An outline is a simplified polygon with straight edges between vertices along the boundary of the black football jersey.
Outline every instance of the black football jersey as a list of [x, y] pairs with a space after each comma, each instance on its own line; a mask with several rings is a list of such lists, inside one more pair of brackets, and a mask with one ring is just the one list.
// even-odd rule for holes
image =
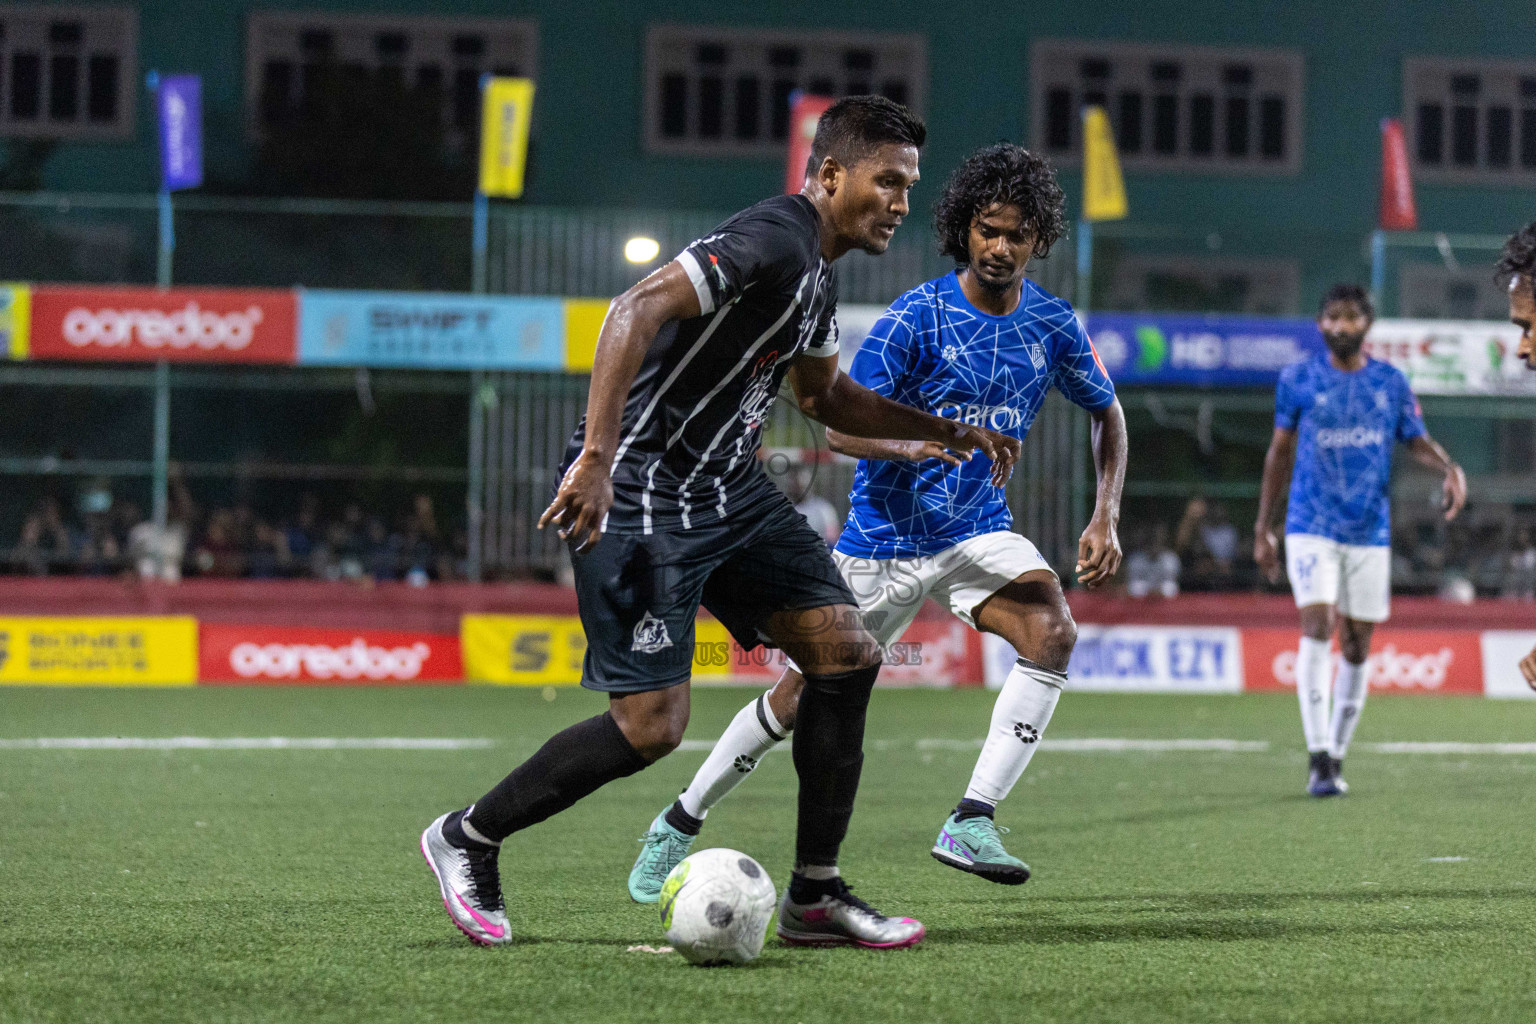
[[[828, 356], [837, 353], [836, 290], [831, 267], [820, 252], [819, 217], [809, 199], [796, 195], [767, 199], [730, 218], [677, 256], [699, 296], [700, 316], [667, 324], [651, 345], [627, 397], [612, 471], [614, 498], [606, 528], [618, 532], [672, 532], [720, 522], [780, 496], [756, 459], [763, 425], [793, 360], [800, 355]], [[561, 474], [580, 453], [585, 433], [585, 416], [568, 445]]]

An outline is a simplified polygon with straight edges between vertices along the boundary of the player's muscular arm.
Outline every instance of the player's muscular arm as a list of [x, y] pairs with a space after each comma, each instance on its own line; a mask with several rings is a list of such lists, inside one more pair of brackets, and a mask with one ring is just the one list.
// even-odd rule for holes
[[890, 400], [854, 382], [840, 370], [835, 356], [820, 357], [803, 355], [796, 360], [788, 375], [801, 411], [839, 433], [866, 438], [936, 442], [952, 450], [966, 452], [978, 450], [993, 460], [992, 480], [998, 487], [1005, 483], [1022, 449], [1018, 440], [993, 431], [935, 416]]
[[832, 451], [860, 459], [917, 462], [935, 458], [951, 465], [960, 465], [970, 460], [970, 452], [954, 452], [935, 441], [904, 441], [856, 437], [828, 428], [826, 432], [829, 447]]
[[1255, 540], [1254, 557], [1261, 570], [1273, 582], [1278, 583], [1281, 577], [1281, 568], [1278, 551], [1278, 539], [1274, 531], [1276, 517], [1281, 505], [1280, 498], [1287, 490], [1295, 459], [1297, 436], [1294, 430], [1276, 426], [1264, 463], [1258, 512], [1254, 528]]
[[1092, 446], [1098, 482], [1095, 511], [1080, 540], [1077, 563], [1078, 581], [1087, 587], [1096, 587], [1115, 575], [1122, 560], [1122, 551], [1117, 534], [1128, 449], [1126, 426], [1122, 407], [1117, 399], [1106, 408], [1092, 412]]
[[541, 529], [553, 520], [562, 538], [576, 538], [580, 550], [596, 544], [601, 537], [603, 521], [613, 502], [611, 471], [616, 456], [624, 404], [647, 351], [666, 322], [699, 316], [699, 298], [685, 270], [675, 261], [645, 279], [614, 300], [600, 330], [589, 391], [584, 447], [561, 481], [555, 497], [538, 522]]
[[1467, 496], [1467, 488], [1465, 474], [1461, 467], [1455, 463], [1441, 445], [1426, 434], [1413, 438], [1408, 444], [1410, 453], [1420, 464], [1443, 474], [1443, 503], [1445, 520], [1449, 522], [1457, 516], [1465, 504]]

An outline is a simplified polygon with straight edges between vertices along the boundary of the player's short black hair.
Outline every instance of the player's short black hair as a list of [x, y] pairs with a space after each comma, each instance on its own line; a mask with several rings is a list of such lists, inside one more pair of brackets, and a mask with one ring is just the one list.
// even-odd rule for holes
[[1532, 285], [1536, 288], [1536, 220], [1511, 235], [1506, 241], [1499, 260], [1496, 265], [1496, 277], [1501, 282], [1506, 283], [1518, 275], [1525, 275]]
[[1353, 283], [1336, 283], [1329, 288], [1320, 301], [1318, 308], [1318, 316], [1321, 317], [1329, 304], [1336, 302], [1350, 302], [1356, 304], [1365, 314], [1368, 319], [1373, 320], [1377, 317], [1374, 305], [1368, 292], [1364, 287]]
[[934, 225], [941, 253], [963, 267], [970, 263], [968, 240], [971, 225], [978, 215], [995, 205], [1011, 205], [1019, 209], [1024, 221], [1037, 234], [1032, 256], [1043, 259], [1064, 232], [1064, 195], [1057, 182], [1055, 172], [1047, 160], [1013, 143], [1000, 143], [975, 151], [949, 177], [934, 208]]
[[921, 149], [926, 139], [926, 127], [923, 121], [902, 105], [879, 95], [856, 95], [838, 100], [819, 117], [806, 174], [814, 174], [828, 156], [849, 169], [884, 144], [905, 144]]

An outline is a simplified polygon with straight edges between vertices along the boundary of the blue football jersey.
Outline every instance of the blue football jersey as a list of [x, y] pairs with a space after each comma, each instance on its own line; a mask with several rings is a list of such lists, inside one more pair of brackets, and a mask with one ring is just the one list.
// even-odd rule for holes
[[1394, 445], [1426, 434], [1419, 405], [1404, 374], [1390, 364], [1369, 358], [1360, 371], [1346, 372], [1333, 367], [1324, 353], [1284, 368], [1276, 390], [1275, 426], [1298, 432], [1296, 458], [1290, 491], [1285, 532], [1322, 536], [1346, 545], [1386, 546], [1390, 541], [1390, 481]]
[[[1091, 411], [1106, 408], [1115, 400], [1114, 387], [1070, 305], [1026, 279], [1018, 308], [1008, 316], [991, 316], [978, 311], [965, 298], [955, 272], [902, 294], [873, 326], [853, 361], [849, 376], [859, 383], [895, 401], [1023, 439], [1049, 389], [1054, 386], [1075, 403]], [[852, 509], [836, 550], [854, 556], [883, 559], [934, 554], [974, 536], [1012, 527], [1003, 490], [992, 485], [990, 460], [979, 456], [956, 468], [933, 458], [919, 463], [876, 460], [859, 461], [851, 496]]]

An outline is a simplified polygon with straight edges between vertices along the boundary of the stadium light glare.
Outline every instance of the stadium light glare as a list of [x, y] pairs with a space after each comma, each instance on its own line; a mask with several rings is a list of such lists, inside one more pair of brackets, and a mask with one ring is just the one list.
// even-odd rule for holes
[[631, 263], [642, 264], [651, 262], [658, 256], [660, 249], [659, 243], [653, 238], [642, 236], [637, 236], [629, 239], [625, 244], [624, 251], [625, 258]]

